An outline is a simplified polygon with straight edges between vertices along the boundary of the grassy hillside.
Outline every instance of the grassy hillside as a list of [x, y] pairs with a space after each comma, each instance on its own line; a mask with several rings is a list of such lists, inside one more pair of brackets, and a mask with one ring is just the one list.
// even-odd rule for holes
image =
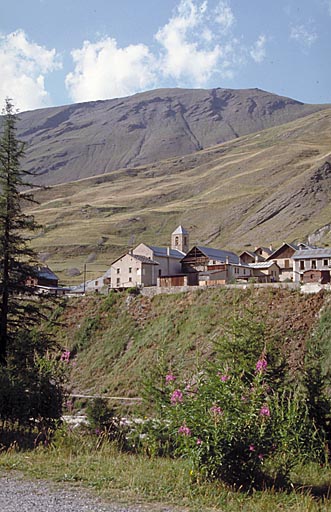
[[[178, 157], [146, 166], [119, 170], [113, 173], [56, 186], [35, 194], [40, 204], [28, 209], [44, 227], [35, 237], [33, 244], [37, 251], [46, 254], [50, 265], [66, 283], [73, 281], [65, 275], [69, 268], [76, 267], [81, 271], [89, 255], [94, 252], [97, 257], [88, 267], [88, 277], [95, 277], [107, 269], [113, 259], [130, 247], [142, 242], [168, 246], [171, 232], [181, 222], [190, 232], [192, 245], [197, 243], [239, 251], [255, 245], [279, 244], [283, 241], [303, 240], [310, 234], [330, 222], [331, 214], [331, 109], [321, 111], [284, 125], [240, 138], [184, 157]], [[330, 241], [330, 229], [323, 233], [324, 244]], [[81, 283], [82, 275], [75, 280]]]
[[[99, 393], [107, 395], [140, 396], [142, 392], [142, 384], [148, 372], [161, 364], [174, 371], [189, 371], [201, 362], [212, 358], [217, 347], [221, 350], [224, 337], [232, 337], [239, 319], [243, 336], [247, 336], [247, 345], [257, 324], [261, 324], [264, 333], [261, 351], [266, 343], [267, 350], [273, 350], [276, 358], [285, 359], [290, 379], [302, 368], [307, 343], [316, 332], [323, 348], [325, 372], [329, 367], [331, 358], [329, 344], [331, 311], [327, 294], [304, 295], [287, 289], [257, 288], [249, 287], [245, 290], [220, 288], [175, 295], [163, 295], [150, 299], [125, 293], [112, 293], [107, 297], [94, 296], [70, 300], [62, 313], [60, 308], [57, 313], [60, 324], [56, 331], [57, 339], [75, 355], [71, 376], [72, 389], [77, 393]], [[319, 313], [323, 307], [325, 312], [320, 318]]]

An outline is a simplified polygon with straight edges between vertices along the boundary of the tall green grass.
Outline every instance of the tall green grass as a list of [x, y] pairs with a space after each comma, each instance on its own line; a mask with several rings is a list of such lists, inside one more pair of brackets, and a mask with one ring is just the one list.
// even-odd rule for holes
[[331, 510], [330, 482], [331, 478], [331, 469], [312, 465], [297, 468], [294, 477], [295, 483], [292, 492], [278, 492], [272, 489], [247, 494], [232, 490], [221, 483], [207, 483], [193, 479], [188, 461], [163, 458], [151, 458], [121, 453], [114, 444], [102, 441], [99, 437], [83, 436], [74, 432], [69, 433], [59, 432], [54, 441], [48, 448], [41, 447], [31, 451], [17, 451], [14, 447], [0, 454], [0, 469], [8, 471], [12, 470], [21, 471], [26, 477], [48, 479], [62, 483], [83, 486], [107, 499], [121, 503], [150, 503], [150, 510], [156, 510], [160, 504], [182, 507], [191, 512], [198, 512], [212, 510], [222, 512], [273, 512], [277, 510], [296, 512], [325, 512]]

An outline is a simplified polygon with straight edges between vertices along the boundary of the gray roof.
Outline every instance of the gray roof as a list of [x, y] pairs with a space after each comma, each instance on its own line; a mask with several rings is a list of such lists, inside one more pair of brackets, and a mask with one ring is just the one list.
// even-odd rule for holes
[[39, 267], [36, 269], [36, 273], [38, 277], [51, 280], [58, 280], [58, 278], [54, 272], [49, 268], [46, 266], [44, 267]]
[[264, 261], [262, 262], [257, 262], [248, 264], [249, 267], [252, 268], [257, 268], [255, 269], [264, 268], [268, 268], [275, 264], [273, 261]]
[[331, 258], [331, 248], [317, 248], [315, 249], [311, 249], [297, 250], [291, 258], [297, 260], [301, 259], [305, 259], [324, 258]]
[[185, 255], [186, 254], [176, 249], [172, 249], [165, 247], [160, 247], [148, 245], [149, 248], [153, 250], [154, 256], [163, 257], [164, 257], [168, 256], [168, 252], [171, 257], [178, 259], [182, 259]]
[[230, 251], [214, 249], [214, 248], [205, 247], [201, 246], [197, 246], [197, 247], [200, 251], [211, 259], [216, 260], [222, 262], [226, 262], [228, 258], [229, 263], [238, 264], [240, 263], [239, 258], [236, 254]]
[[240, 257], [244, 254], [248, 254], [250, 256], [254, 258], [257, 256], [254, 252], [247, 250], [245, 250], [240, 253]]
[[148, 264], [159, 265], [159, 263], [155, 262], [155, 261], [148, 258], [149, 257], [134, 254], [130, 254], [131, 257], [143, 263]]
[[281, 246], [280, 246], [271, 253], [267, 258], [267, 260], [272, 260], [275, 254], [282, 249], [286, 245], [291, 248], [295, 251], [297, 251], [301, 249], [304, 250], [312, 249], [313, 247], [310, 246], [304, 243], [300, 243], [300, 241], [298, 244], [291, 242], [292, 243], [287, 242], [283, 242]]
[[188, 235], [188, 231], [181, 225], [180, 224], [172, 234], [175, 235], [179, 234]]

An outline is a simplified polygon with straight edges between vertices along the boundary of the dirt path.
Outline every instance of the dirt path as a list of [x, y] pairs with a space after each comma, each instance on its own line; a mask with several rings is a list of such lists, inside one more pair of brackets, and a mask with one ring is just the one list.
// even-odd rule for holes
[[148, 512], [174, 512], [176, 511], [172, 508], [155, 505], [124, 505], [108, 502], [96, 496], [81, 487], [75, 487], [61, 483], [59, 484], [41, 480], [27, 480], [19, 473], [9, 472], [0, 472], [0, 511], [11, 512]]

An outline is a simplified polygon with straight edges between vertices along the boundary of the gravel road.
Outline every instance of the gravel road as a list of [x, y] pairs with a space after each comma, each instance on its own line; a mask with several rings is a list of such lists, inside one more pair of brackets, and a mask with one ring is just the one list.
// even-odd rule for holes
[[7, 512], [148, 512], [175, 512], [174, 508], [152, 505], [132, 505], [126, 506], [107, 502], [98, 497], [94, 496], [86, 490], [81, 488], [77, 489], [69, 485], [63, 484], [57, 484], [46, 481], [34, 480], [27, 480], [18, 473], [8, 472], [6, 473], [0, 473], [0, 511]]

